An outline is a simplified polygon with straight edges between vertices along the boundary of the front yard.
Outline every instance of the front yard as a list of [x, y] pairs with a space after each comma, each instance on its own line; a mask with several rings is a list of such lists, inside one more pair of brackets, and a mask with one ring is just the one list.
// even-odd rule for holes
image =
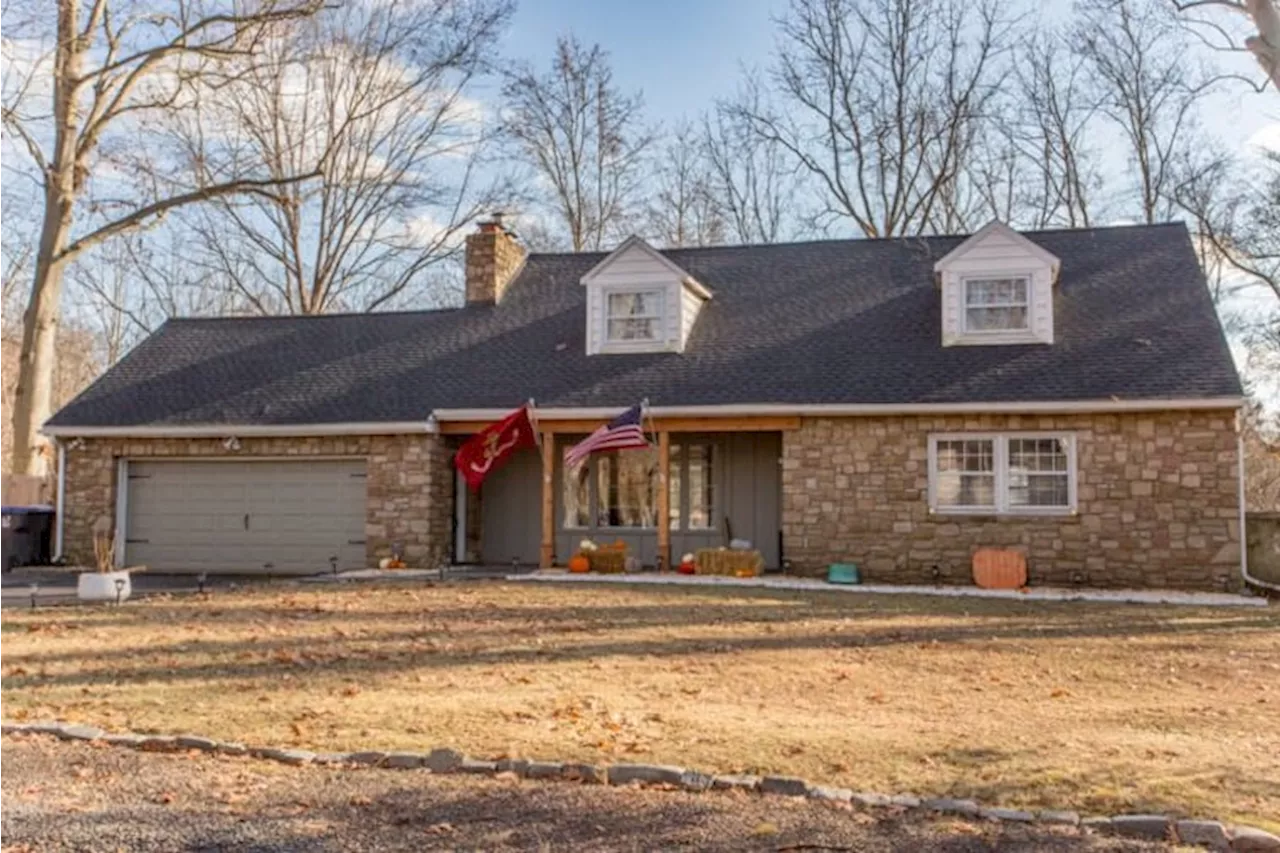
[[862, 596], [816, 593], [469, 583], [437, 585], [288, 586], [139, 602], [119, 608], [4, 611], [3, 716], [18, 719], [62, 718], [135, 731], [189, 732], [254, 744], [288, 744], [321, 750], [458, 748], [474, 756], [673, 763], [712, 771], [776, 771], [863, 790], [973, 797], [988, 804], [1075, 808], [1086, 813], [1153, 811], [1211, 816], [1277, 828], [1280, 798], [1280, 617], [1275, 608], [1238, 610]]

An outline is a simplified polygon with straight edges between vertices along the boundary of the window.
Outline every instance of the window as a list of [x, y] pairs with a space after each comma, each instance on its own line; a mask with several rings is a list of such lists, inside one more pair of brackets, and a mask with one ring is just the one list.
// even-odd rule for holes
[[955, 439], [937, 442], [935, 451], [936, 465], [935, 501], [938, 508], [976, 508], [994, 510], [996, 506], [995, 493], [994, 439], [977, 439], [973, 440]]
[[1027, 277], [1013, 277], [1009, 278], [969, 279], [964, 281], [964, 332], [973, 333], [1029, 331], [1029, 287]]
[[930, 475], [930, 507], [937, 512], [999, 514], [1069, 513], [1075, 511], [1075, 438], [1068, 434], [932, 435], [929, 447]]
[[651, 448], [616, 451], [596, 455], [597, 477], [597, 527], [651, 528], [656, 526], [656, 486], [658, 479], [656, 450]]
[[688, 459], [689, 503], [686, 530], [706, 530], [715, 528], [713, 496], [714, 485], [712, 464], [713, 454], [713, 445], [705, 443], [688, 444]]
[[663, 310], [662, 290], [606, 293], [606, 336], [609, 343], [653, 342], [660, 341]]

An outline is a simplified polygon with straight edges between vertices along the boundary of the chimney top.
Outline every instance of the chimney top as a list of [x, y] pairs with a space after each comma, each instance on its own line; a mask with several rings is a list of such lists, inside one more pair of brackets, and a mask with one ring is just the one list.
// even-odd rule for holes
[[490, 232], [501, 231], [507, 233], [511, 233], [504, 223], [504, 219], [507, 215], [504, 211], [498, 210], [491, 213], [489, 219], [483, 221], [479, 223], [479, 230], [483, 232]]

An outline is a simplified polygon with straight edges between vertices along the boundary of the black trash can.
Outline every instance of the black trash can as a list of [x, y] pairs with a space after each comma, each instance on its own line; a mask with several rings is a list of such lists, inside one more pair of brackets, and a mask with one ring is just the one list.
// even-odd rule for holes
[[2, 513], [2, 570], [7, 571], [19, 566], [49, 564], [52, 554], [51, 549], [54, 515], [54, 507], [40, 505], [28, 506], [5, 506], [0, 509]]

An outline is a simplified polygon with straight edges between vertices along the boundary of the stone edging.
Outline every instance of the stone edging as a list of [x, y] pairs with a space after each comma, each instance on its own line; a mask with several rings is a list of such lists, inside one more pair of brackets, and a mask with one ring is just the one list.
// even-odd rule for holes
[[50, 722], [25, 723], [7, 721], [0, 723], [0, 734], [49, 734], [68, 741], [99, 741], [109, 745], [155, 752], [197, 750], [232, 756], [248, 756], [293, 765], [311, 764], [422, 770], [437, 774], [459, 773], [615, 785], [645, 785], [694, 792], [734, 790], [852, 804], [870, 808], [898, 807], [1001, 822], [1062, 825], [1133, 838], [1179, 842], [1215, 850], [1280, 853], [1280, 838], [1259, 828], [1240, 825], [1229, 826], [1214, 820], [1176, 819], [1167, 815], [1133, 814], [1081, 818], [1076, 812], [1061, 810], [1032, 811], [980, 806], [970, 799], [922, 798], [908, 794], [888, 795], [813, 784], [797, 777], [711, 774], [676, 766], [640, 764], [615, 764], [604, 767], [593, 764], [522, 759], [480, 760], [449, 748], [437, 748], [428, 753], [367, 751], [344, 753], [319, 753], [291, 748], [255, 747], [193, 735], [164, 735], [108, 732], [90, 725]]

